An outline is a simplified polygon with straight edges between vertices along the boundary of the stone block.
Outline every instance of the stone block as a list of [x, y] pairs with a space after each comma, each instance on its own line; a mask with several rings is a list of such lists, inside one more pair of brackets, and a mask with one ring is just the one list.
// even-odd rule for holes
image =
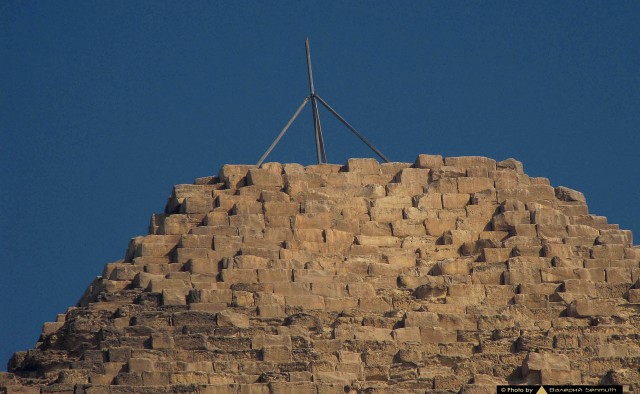
[[462, 156], [460, 157], [448, 157], [444, 159], [445, 165], [450, 166], [454, 166], [463, 168], [476, 167], [482, 167], [488, 170], [496, 170], [496, 161], [492, 159], [484, 157], [474, 156]]
[[445, 219], [431, 218], [427, 218], [424, 222], [425, 228], [427, 235], [439, 237], [443, 235], [447, 230], [455, 229], [456, 225], [456, 219]]
[[529, 211], [506, 211], [493, 216], [492, 221], [492, 227], [494, 231], [514, 231], [516, 228], [516, 226], [523, 225], [531, 225], [531, 217]]
[[453, 259], [449, 260], [445, 260], [437, 262], [433, 269], [433, 274], [438, 275], [469, 275], [471, 272], [471, 261], [468, 259]]
[[617, 314], [616, 302], [613, 300], [599, 300], [577, 299], [571, 303], [568, 309], [568, 315], [572, 317], [581, 317], [604, 316], [609, 316]]
[[[457, 179], [453, 178], [440, 178], [434, 180], [426, 187], [426, 191], [428, 194], [437, 193], [458, 193], [457, 184]], [[432, 175], [433, 178], [433, 172]]]
[[249, 328], [249, 318], [246, 314], [232, 312], [227, 310], [228, 311], [222, 311], [217, 314], [217, 323], [219, 327], [226, 327]]
[[392, 330], [383, 328], [379, 328], [367, 326], [359, 326], [355, 328], [354, 334], [356, 340], [381, 341], [392, 341]]
[[399, 238], [392, 236], [375, 236], [357, 235], [356, 240], [358, 245], [366, 246], [383, 247], [394, 247], [399, 248], [401, 242]]
[[419, 168], [429, 168], [429, 169], [442, 167], [444, 165], [444, 161], [441, 155], [436, 155], [420, 154], [416, 159], [413, 166]]
[[145, 358], [130, 358], [127, 363], [127, 368], [129, 372], [138, 372], [140, 373], [146, 371], [153, 371], [154, 369], [153, 361], [149, 359]]
[[422, 236], [426, 235], [425, 227], [423, 223], [419, 221], [407, 220], [401, 220], [399, 221], [395, 221], [391, 223], [392, 232], [394, 236], [398, 237], [417, 236]]
[[469, 203], [470, 199], [470, 195], [465, 193], [442, 193], [442, 204], [444, 209], [460, 209], [465, 207]]
[[155, 332], [157, 333], [152, 333], [151, 338], [151, 345], [152, 349], [156, 349], [160, 350], [165, 349], [170, 349], [174, 348], [174, 341], [172, 336], [167, 332]]
[[255, 185], [263, 187], [282, 187], [284, 183], [282, 175], [280, 173], [276, 173], [267, 169], [254, 169], [249, 169], [246, 181], [248, 185]]
[[494, 188], [494, 182], [492, 179], [483, 177], [465, 177], [461, 178], [458, 178], [458, 193], [467, 193], [471, 194]]
[[423, 326], [419, 328], [420, 330], [421, 343], [431, 343], [438, 344], [453, 343], [457, 342], [457, 333], [455, 330], [451, 330], [438, 327], [427, 327]]
[[392, 335], [393, 339], [399, 342], [421, 342], [421, 332], [419, 327], [407, 327], [405, 328], [400, 328], [392, 330]]
[[434, 192], [433, 193], [429, 193], [416, 196], [413, 200], [413, 204], [416, 208], [424, 210], [431, 209], [442, 209], [442, 194]]
[[349, 159], [347, 163], [347, 171], [361, 174], [366, 175], [377, 175], [381, 174], [381, 167], [377, 160], [370, 158], [361, 158], [357, 159]]
[[313, 310], [322, 310], [325, 308], [324, 297], [316, 295], [298, 295], [294, 296], [285, 296], [285, 302], [286, 306], [296, 307], [300, 307], [304, 309]]
[[325, 310], [328, 312], [338, 312], [354, 310], [358, 307], [358, 299], [349, 297], [341, 297], [337, 298], [333, 297], [325, 297]]
[[430, 173], [430, 169], [414, 168], [404, 168], [396, 175], [395, 180], [403, 184], [407, 183], [408, 184], [412, 183], [425, 186], [428, 184]]

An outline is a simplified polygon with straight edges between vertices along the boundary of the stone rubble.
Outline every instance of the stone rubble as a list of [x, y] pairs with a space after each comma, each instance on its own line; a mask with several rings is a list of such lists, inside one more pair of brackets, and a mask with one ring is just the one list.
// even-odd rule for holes
[[200, 393], [204, 394], [457, 393], [495, 393], [496, 384], [620, 384], [628, 392], [640, 391], [640, 248], [633, 246], [631, 233], [607, 222], [605, 217], [589, 214], [583, 193], [564, 187], [552, 187], [546, 178], [527, 177], [520, 162], [510, 159], [498, 162], [490, 158], [419, 155], [414, 163], [379, 163], [373, 159], [350, 159], [345, 166], [266, 163], [261, 166], [225, 165], [216, 176], [197, 179], [193, 185], [175, 185], [163, 214], [153, 214], [148, 235], [133, 238], [123, 260], [107, 264], [102, 275], [92, 282], [78, 304], [45, 325], [34, 349], [16, 353], [0, 378], [1, 393]]

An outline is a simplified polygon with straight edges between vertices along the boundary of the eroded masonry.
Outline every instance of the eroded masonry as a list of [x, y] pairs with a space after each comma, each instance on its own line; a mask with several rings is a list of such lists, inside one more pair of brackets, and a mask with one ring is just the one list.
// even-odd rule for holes
[[246, 394], [309, 393], [495, 393], [496, 384], [619, 384], [636, 393], [640, 384], [640, 248], [632, 246], [632, 234], [588, 212], [583, 194], [567, 188], [550, 186], [548, 179], [525, 176], [520, 162], [510, 159], [499, 162], [487, 158], [420, 155], [414, 163], [379, 163], [372, 159], [352, 159], [344, 166], [267, 163], [262, 166], [225, 165], [217, 176], [197, 179], [194, 185], [176, 185], [163, 214], [153, 215], [149, 235], [133, 238], [124, 260], [108, 264], [77, 305], [45, 325], [35, 349], [16, 353], [9, 363], [9, 373], [0, 373], [0, 386], [4, 392], [91, 393], [160, 392]]

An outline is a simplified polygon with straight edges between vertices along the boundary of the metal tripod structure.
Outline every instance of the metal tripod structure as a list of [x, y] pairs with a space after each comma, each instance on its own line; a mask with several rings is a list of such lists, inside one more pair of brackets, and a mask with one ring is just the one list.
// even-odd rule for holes
[[256, 166], [260, 166], [271, 152], [309, 101], [311, 101], [315, 135], [315, 141], [318, 164], [327, 163], [325, 148], [320, 120], [318, 109], [318, 102], [324, 106], [328, 110], [344, 125], [351, 131], [383, 160], [389, 162], [388, 158], [374, 146], [370, 142], [331, 107], [328, 103], [315, 93], [311, 63], [310, 47], [308, 37], [305, 40], [307, 67], [310, 90], [310, 94], [303, 101], [294, 114], [258, 162]]

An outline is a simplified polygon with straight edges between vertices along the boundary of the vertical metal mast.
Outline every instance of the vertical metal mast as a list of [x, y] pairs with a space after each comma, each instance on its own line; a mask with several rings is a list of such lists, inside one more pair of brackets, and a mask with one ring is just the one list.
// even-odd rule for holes
[[320, 120], [318, 111], [318, 107], [314, 88], [309, 42], [307, 37], [305, 41], [308, 73], [310, 89], [310, 96], [314, 123], [317, 158], [319, 164], [327, 162]]
[[311, 101], [314, 126], [317, 158], [318, 164], [327, 163], [325, 148], [318, 110], [318, 102], [328, 109], [332, 114], [382, 159], [386, 162], [390, 160], [385, 156], [362, 135], [331, 107], [328, 103], [315, 93], [311, 62], [309, 40], [307, 37], [305, 40], [307, 65], [310, 90], [310, 95], [306, 98], [280, 133], [271, 145], [259, 160], [257, 166], [261, 165], [283, 136], [308, 102]]

